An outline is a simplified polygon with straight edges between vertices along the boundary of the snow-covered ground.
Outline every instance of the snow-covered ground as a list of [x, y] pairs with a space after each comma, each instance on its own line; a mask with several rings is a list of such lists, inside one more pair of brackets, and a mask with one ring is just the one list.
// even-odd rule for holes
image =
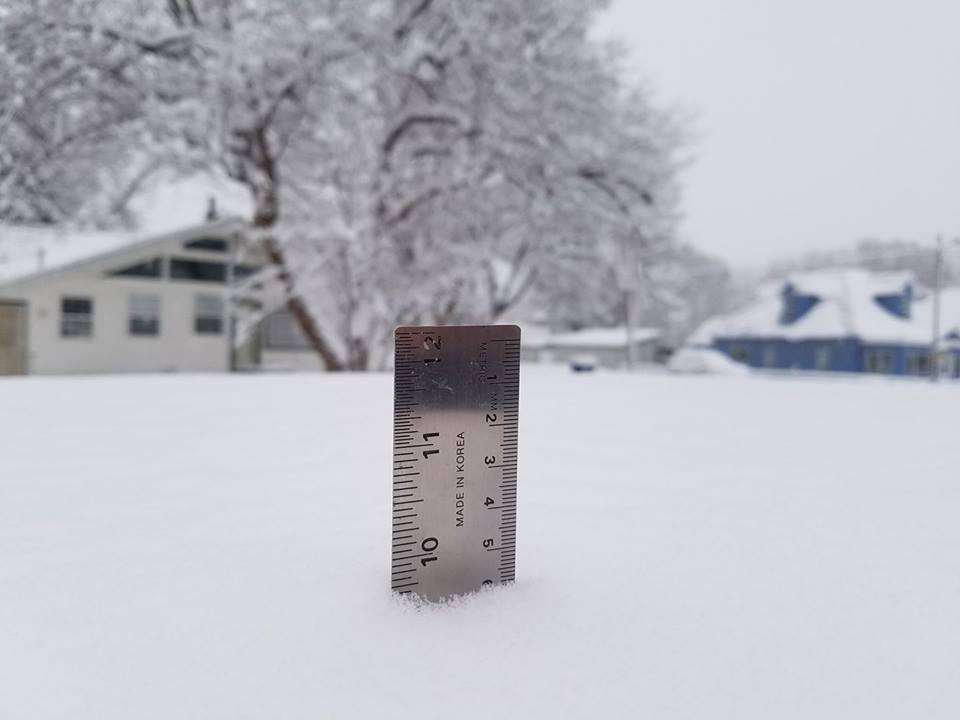
[[960, 386], [902, 382], [594, 375], [527, 367], [522, 381], [518, 582], [447, 606], [417, 608], [392, 599], [388, 588], [391, 378], [384, 376], [139, 377], [0, 380], [0, 719], [9, 720], [425, 718], [956, 719], [960, 708]]

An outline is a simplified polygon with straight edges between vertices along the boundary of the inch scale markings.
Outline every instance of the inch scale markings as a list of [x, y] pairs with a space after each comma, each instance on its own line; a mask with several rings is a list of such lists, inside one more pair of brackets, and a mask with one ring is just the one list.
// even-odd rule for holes
[[516, 326], [400, 327], [395, 334], [394, 457], [391, 589], [403, 594], [413, 594], [428, 600], [436, 600], [515, 580], [518, 416], [519, 401], [520, 331]]

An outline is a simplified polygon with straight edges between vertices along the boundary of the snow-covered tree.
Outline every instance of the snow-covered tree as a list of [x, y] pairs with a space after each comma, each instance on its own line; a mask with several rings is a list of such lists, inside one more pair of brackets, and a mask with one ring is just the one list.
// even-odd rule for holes
[[589, 38], [592, 19], [605, 3], [585, 4], [577, 0], [317, 0], [307, 3], [291, 0], [14, 0], [6, 11], [0, 65], [12, 99], [0, 106], [0, 155], [0, 218], [54, 220], [120, 212], [148, 174], [165, 165], [220, 169], [249, 190], [255, 208], [252, 224], [286, 292], [286, 304], [328, 369], [361, 369], [382, 363], [392, 327], [403, 322], [487, 322], [502, 316], [532, 295], [603, 307], [613, 287], [630, 296], [672, 243], [676, 198], [676, 123], [649, 103], [648, 94], [625, 86], [612, 53]]
[[52, 0], [16, 0], [0, 5], [0, 220], [56, 222], [77, 218], [112, 173], [120, 168], [133, 138], [128, 134], [131, 121], [142, 119], [145, 109], [144, 83], [140, 74], [156, 59], [179, 54], [181, 48], [174, 43], [124, 36], [121, 31], [100, 28], [97, 3], [87, 0], [63, 3]]

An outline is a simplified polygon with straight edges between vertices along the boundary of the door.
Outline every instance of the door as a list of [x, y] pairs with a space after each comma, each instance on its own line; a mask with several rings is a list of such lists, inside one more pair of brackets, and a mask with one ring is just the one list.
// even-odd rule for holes
[[25, 303], [0, 300], [0, 375], [22, 375], [27, 373], [27, 308]]

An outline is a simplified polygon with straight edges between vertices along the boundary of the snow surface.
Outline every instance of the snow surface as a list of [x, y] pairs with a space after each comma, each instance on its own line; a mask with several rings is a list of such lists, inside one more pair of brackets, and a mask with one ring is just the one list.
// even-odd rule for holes
[[684, 347], [677, 350], [670, 359], [667, 366], [671, 372], [681, 374], [746, 375], [750, 373], [750, 367], [737, 362], [721, 352], [705, 348]]
[[391, 379], [384, 375], [187, 376], [0, 379], [0, 717], [6, 720], [421, 718], [843, 718], [953, 720], [960, 715], [960, 453], [955, 436], [960, 387], [919, 382], [646, 376], [527, 367], [522, 378], [518, 582], [441, 607], [417, 607], [394, 600], [388, 585]]

